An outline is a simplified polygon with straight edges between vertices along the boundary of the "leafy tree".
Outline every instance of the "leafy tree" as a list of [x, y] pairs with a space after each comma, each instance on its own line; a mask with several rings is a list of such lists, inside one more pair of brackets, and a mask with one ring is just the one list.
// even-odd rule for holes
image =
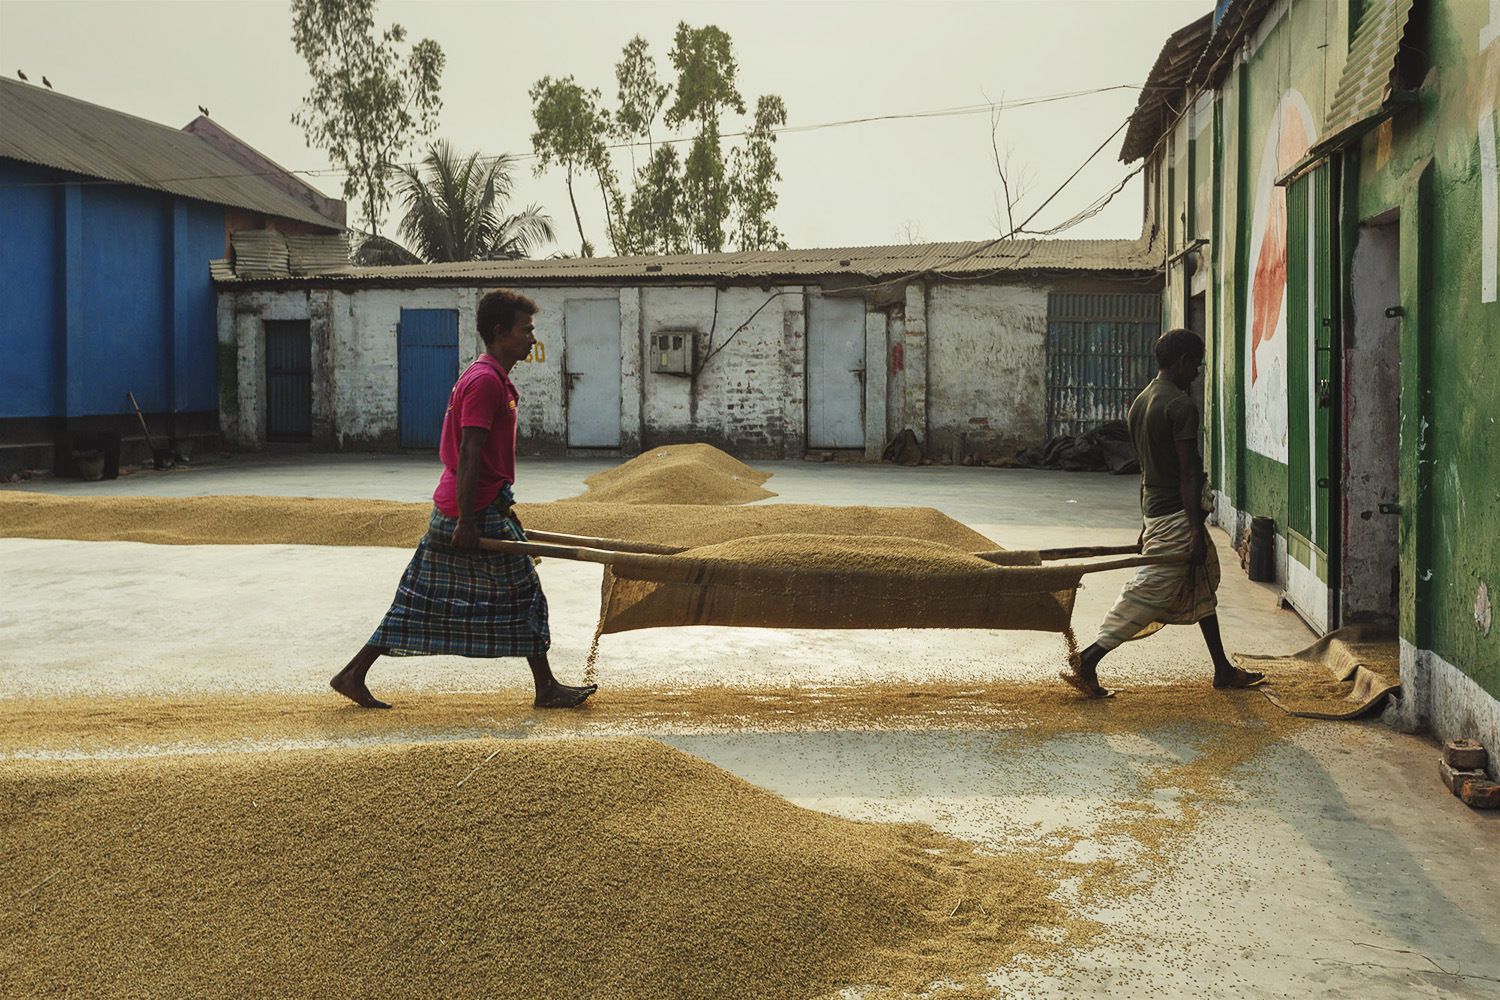
[[730, 216], [730, 196], [720, 138], [722, 117], [729, 108], [743, 115], [746, 106], [735, 84], [737, 65], [729, 35], [712, 24], [698, 29], [679, 21], [669, 58], [679, 73], [674, 104], [665, 113], [666, 124], [675, 127], [689, 122], [697, 126], [686, 160], [683, 175], [684, 196], [689, 215], [689, 230], [692, 249], [703, 252], [722, 251], [725, 242], [724, 227]]
[[730, 184], [736, 219], [735, 243], [740, 250], [787, 249], [787, 243], [770, 218], [779, 200], [774, 184], [781, 179], [774, 150], [775, 127], [786, 123], [787, 117], [783, 101], [778, 95], [763, 95], [758, 99], [753, 124], [747, 135], [744, 149], [734, 149], [732, 156], [733, 167]]
[[[722, 140], [723, 120], [730, 111], [743, 116], [747, 106], [736, 85], [737, 65], [730, 36], [714, 25], [697, 28], [680, 22], [669, 57], [677, 75], [675, 86], [660, 81], [647, 41], [638, 35], [625, 45], [615, 72], [620, 106], [612, 113], [600, 106], [601, 92], [584, 88], [572, 78], [542, 77], [530, 91], [537, 130], [532, 137], [539, 175], [556, 164], [563, 167], [584, 254], [592, 252], [584, 233], [573, 185], [577, 173], [593, 173], [603, 198], [611, 245], [616, 254], [675, 253], [723, 250], [730, 241], [744, 250], [785, 246], [785, 241], [770, 218], [778, 200], [774, 186], [780, 180], [773, 146], [776, 128], [787, 121], [785, 105], [776, 94], [760, 97], [743, 148], [734, 150], [727, 164]], [[629, 194], [622, 191], [610, 157], [611, 140], [630, 146]], [[684, 157], [671, 142], [656, 143], [655, 127], [659, 118], [669, 129], [693, 131]], [[644, 164], [637, 164], [636, 149], [643, 139], [648, 150]]]
[[664, 144], [655, 149], [650, 161], [638, 172], [635, 191], [631, 202], [626, 228], [630, 243], [627, 253], [650, 254], [678, 254], [689, 252], [687, 227], [684, 223], [683, 196], [681, 163], [674, 145]]
[[426, 176], [416, 169], [401, 167], [396, 186], [406, 208], [398, 232], [406, 246], [377, 235], [366, 240], [357, 251], [356, 261], [365, 265], [427, 263], [486, 259], [530, 257], [546, 243], [555, 239], [551, 218], [533, 205], [518, 213], [504, 214], [513, 188], [511, 173], [515, 160], [508, 154], [485, 160], [476, 152], [463, 157], [446, 140], [435, 143], [423, 159]]
[[654, 57], [648, 54], [648, 42], [638, 34], [624, 47], [622, 60], [616, 65], [619, 107], [614, 117], [617, 136], [631, 143], [632, 161], [632, 174], [636, 171], [634, 159], [635, 140], [642, 138], [646, 139], [648, 160], [654, 155], [653, 127], [672, 88], [658, 81]]
[[610, 202], [610, 193], [617, 190], [605, 140], [611, 133], [609, 113], [598, 105], [602, 95], [598, 89], [586, 90], [570, 76], [556, 80], [546, 75], [528, 91], [533, 103], [533, 118], [537, 128], [532, 137], [533, 148], [539, 159], [535, 169], [538, 177], [555, 162], [564, 168], [567, 188], [584, 256], [592, 256], [592, 247], [584, 233], [574, 190], [575, 173], [582, 171], [594, 173], [600, 185], [614, 243], [615, 212]]
[[308, 66], [313, 86], [292, 121], [303, 128], [308, 146], [322, 148], [345, 173], [343, 196], [358, 204], [372, 233], [377, 233], [390, 196], [389, 183], [393, 163], [414, 139], [431, 134], [441, 107], [440, 76], [446, 59], [437, 43], [427, 38], [414, 44], [403, 60], [398, 48], [406, 39], [406, 29], [394, 23], [377, 37], [373, 17], [376, 0], [292, 0], [293, 44]]

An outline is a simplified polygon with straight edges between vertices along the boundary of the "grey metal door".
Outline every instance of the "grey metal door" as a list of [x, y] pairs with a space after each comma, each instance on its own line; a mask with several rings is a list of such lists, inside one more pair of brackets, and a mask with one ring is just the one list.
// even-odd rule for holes
[[266, 439], [273, 442], [303, 442], [311, 440], [312, 424], [310, 323], [304, 321], [265, 321], [266, 362]]
[[807, 318], [807, 446], [811, 448], [862, 448], [865, 443], [863, 414], [865, 370], [865, 305], [862, 297], [832, 298], [814, 296], [809, 299]]
[[568, 443], [570, 447], [619, 448], [621, 439], [621, 366], [619, 304], [615, 299], [570, 300], [565, 303], [565, 364]]
[[1124, 420], [1133, 399], [1155, 376], [1154, 344], [1161, 332], [1161, 297], [1151, 294], [1052, 294], [1048, 296], [1047, 416], [1049, 437], [1082, 434], [1112, 420]]

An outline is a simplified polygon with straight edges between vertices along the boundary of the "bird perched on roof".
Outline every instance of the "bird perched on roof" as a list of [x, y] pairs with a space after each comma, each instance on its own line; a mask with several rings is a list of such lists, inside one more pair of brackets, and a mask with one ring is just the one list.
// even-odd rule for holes
[[18, 69], [17, 71], [17, 75], [21, 81], [26, 82], [28, 81], [28, 78], [24, 72]]
[[205, 117], [209, 117], [209, 111], [204, 105], [199, 105], [198, 109], [201, 115]]
[[48, 89], [52, 91], [53, 87], [49, 80], [43, 75], [42, 80], [43, 85]]

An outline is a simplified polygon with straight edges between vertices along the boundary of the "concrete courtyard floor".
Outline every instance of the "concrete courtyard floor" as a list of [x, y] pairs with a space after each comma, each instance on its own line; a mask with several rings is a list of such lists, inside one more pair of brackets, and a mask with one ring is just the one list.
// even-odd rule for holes
[[[1002, 845], [1010, 838], [1068, 837], [1075, 855], [1133, 858], [1143, 849], [1105, 833], [1141, 799], [1168, 814], [1183, 811], [1187, 790], [1142, 777], [1196, 758], [1193, 726], [1160, 719], [1133, 733], [1097, 724], [1104, 714], [1185, 685], [1207, 689], [1209, 668], [1197, 629], [1173, 628], [1111, 654], [1100, 673], [1120, 694], [1114, 703], [1083, 703], [1054, 680], [1065, 654], [1058, 635], [976, 630], [876, 630], [659, 629], [603, 637], [595, 708], [573, 716], [562, 735], [646, 734], [798, 803], [849, 818], [923, 822], [978, 844]], [[1228, 777], [1231, 789], [1118, 906], [1091, 900], [1085, 909], [1109, 931], [1061, 964], [998, 969], [990, 982], [998, 995], [1049, 997], [1500, 997], [1500, 816], [1470, 811], [1437, 783], [1435, 744], [1370, 721], [1290, 726]], [[0, 709], [46, 700], [108, 707], [148, 699], [184, 706], [213, 696], [368, 718], [327, 691], [327, 679], [370, 634], [410, 554], [397, 548], [155, 545], [0, 538]], [[1137, 487], [1134, 478], [1008, 470], [762, 462], [777, 502], [935, 507], [1009, 548], [1134, 541]], [[522, 663], [431, 658], [381, 661], [371, 673], [371, 689], [398, 704], [389, 725], [293, 732], [248, 721], [232, 739], [194, 743], [165, 724], [157, 741], [91, 749], [0, 735], [0, 757], [206, 752], [420, 738], [555, 737], [560, 731], [526, 705]], [[248, 458], [97, 483], [43, 481], [14, 488], [71, 496], [244, 494], [429, 501], [436, 471], [431, 456], [292, 456]], [[980, 694], [991, 716], [900, 716], [853, 725], [839, 713], [793, 712], [774, 725], [757, 716], [609, 711], [708, 690], [812, 699], [940, 683]], [[1228, 650], [1289, 654], [1314, 638], [1294, 614], [1278, 608], [1274, 589], [1246, 581], [1222, 532], [1214, 532], [1224, 566], [1219, 613]], [[565, 682], [580, 677], [598, 609], [599, 567], [549, 559], [539, 567], [552, 611], [553, 667]], [[516, 496], [525, 504], [575, 495], [610, 460], [522, 459]], [[1018, 745], [1005, 709], [1010, 698], [1049, 700], [1049, 711], [1078, 719]], [[1089, 575], [1073, 619], [1084, 643], [1130, 571]], [[401, 722], [401, 710], [493, 698], [493, 711], [452, 723]], [[1254, 715], [1260, 693], [1211, 694]]]

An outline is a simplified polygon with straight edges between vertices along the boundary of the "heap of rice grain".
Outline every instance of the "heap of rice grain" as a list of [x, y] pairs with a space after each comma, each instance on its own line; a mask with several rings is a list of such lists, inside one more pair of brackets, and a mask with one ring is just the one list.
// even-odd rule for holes
[[945, 544], [917, 539], [885, 536], [807, 534], [803, 533], [745, 537], [691, 549], [673, 558], [680, 558], [777, 567], [798, 567], [830, 572], [875, 572], [909, 576], [994, 571], [994, 565], [969, 553]]
[[707, 444], [695, 443], [664, 446], [653, 448], [617, 466], [592, 475], [585, 480], [586, 485], [597, 488], [637, 477], [643, 472], [666, 465], [689, 461], [708, 467], [719, 473], [760, 485], [770, 479], [770, 474], [754, 468], [736, 459], [724, 451]]
[[0, 976], [16, 996], [219, 996], [280, 998], [442, 996], [451, 1000], [558, 997], [622, 1000], [724, 996], [808, 999], [864, 982], [913, 989], [942, 976], [969, 982], [1022, 950], [1041, 956], [1067, 943], [1030, 937], [1032, 926], [1071, 926], [1034, 854], [983, 856], [922, 826], [852, 822], [795, 806], [696, 758], [642, 738], [427, 743], [334, 750], [79, 761], [10, 761], [0, 764], [0, 808], [11, 850], [0, 853], [0, 883], [14, 890], [0, 916]]
[[[0, 537], [148, 542], [158, 544], [298, 544], [414, 547], [426, 530], [430, 504], [336, 498], [290, 498], [255, 496], [149, 497], [66, 497], [32, 492], [0, 491]], [[526, 528], [594, 537], [692, 546], [705, 545], [745, 536], [793, 533], [840, 535], [886, 535], [928, 539], [971, 551], [994, 549], [993, 542], [932, 508], [831, 507], [787, 504], [747, 507], [568, 502], [517, 505]]]
[[164, 544], [298, 544], [414, 547], [426, 530], [431, 505], [366, 499], [245, 496], [149, 497], [132, 496], [67, 497], [31, 492], [0, 491], [0, 536], [91, 541], [126, 541]]
[[654, 448], [620, 465], [585, 479], [590, 490], [573, 499], [596, 503], [624, 504], [738, 505], [777, 495], [760, 487], [770, 476], [741, 462], [721, 450], [705, 444], [687, 444]]

